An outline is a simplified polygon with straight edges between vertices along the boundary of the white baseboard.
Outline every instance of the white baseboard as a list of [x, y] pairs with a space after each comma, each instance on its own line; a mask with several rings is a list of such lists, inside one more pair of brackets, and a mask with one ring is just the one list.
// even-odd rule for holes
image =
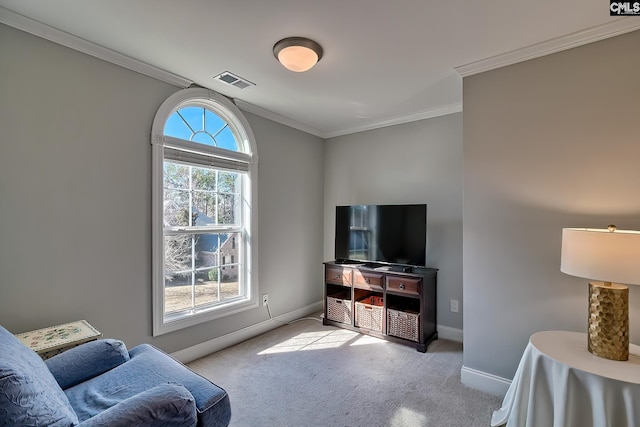
[[441, 338], [458, 342], [463, 342], [463, 330], [446, 326], [441, 325], [437, 325], [438, 337]]
[[239, 330], [178, 351], [170, 355], [184, 363], [188, 363], [192, 361], [231, 346], [247, 340], [281, 326], [285, 323], [304, 317], [322, 310], [323, 308], [323, 300], [315, 303], [256, 324]]
[[[195, 345], [170, 354], [175, 358], [184, 363], [188, 363], [199, 358], [203, 357], [267, 332], [280, 326], [285, 323], [304, 317], [322, 310], [323, 308], [323, 301], [319, 301], [315, 303], [293, 311], [222, 336]], [[437, 325], [438, 338], [446, 339], [459, 342], [463, 342], [463, 330], [441, 325]]]
[[461, 370], [461, 382], [465, 385], [478, 390], [497, 396], [504, 396], [512, 381], [507, 379], [491, 374], [463, 366]]

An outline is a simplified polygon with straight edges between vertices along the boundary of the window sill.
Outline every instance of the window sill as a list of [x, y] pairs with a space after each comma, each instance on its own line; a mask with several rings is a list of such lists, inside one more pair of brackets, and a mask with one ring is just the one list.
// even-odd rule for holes
[[153, 336], [157, 336], [172, 332], [224, 317], [258, 307], [258, 302], [257, 298], [244, 300], [234, 301], [227, 304], [221, 305], [195, 313], [177, 316], [173, 319], [168, 320], [164, 320], [159, 324], [154, 324]]

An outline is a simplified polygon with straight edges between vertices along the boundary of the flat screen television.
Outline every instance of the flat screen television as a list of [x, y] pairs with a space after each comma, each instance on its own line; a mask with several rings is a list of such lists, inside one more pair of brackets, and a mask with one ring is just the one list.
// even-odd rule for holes
[[335, 257], [338, 262], [367, 262], [396, 264], [412, 266], [426, 266], [427, 210], [427, 204], [405, 204], [401, 205], [370, 205], [336, 206], [335, 251]]

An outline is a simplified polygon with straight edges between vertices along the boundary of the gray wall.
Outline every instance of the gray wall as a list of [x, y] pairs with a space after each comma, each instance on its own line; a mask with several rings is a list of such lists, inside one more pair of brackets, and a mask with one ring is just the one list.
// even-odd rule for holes
[[[150, 127], [158, 106], [178, 88], [0, 24], [0, 272], [0, 323], [14, 333], [85, 318], [107, 336], [124, 339], [128, 346], [149, 341], [170, 353], [268, 319], [263, 307], [154, 338], [151, 334], [151, 160]], [[269, 292], [272, 313], [277, 316], [322, 300], [321, 242], [322, 238], [323, 140], [247, 113], [257, 141], [259, 157], [259, 292]]]
[[[438, 324], [462, 330], [462, 185], [462, 113], [429, 119], [333, 138], [325, 141], [324, 260], [334, 259], [335, 206], [355, 204], [382, 204], [427, 203], [427, 246], [427, 265], [440, 269], [438, 275]], [[459, 300], [460, 310], [457, 314], [449, 311], [449, 299]]]
[[[464, 106], [464, 344], [464, 366], [506, 378], [512, 378], [530, 334], [543, 330], [565, 330], [587, 332], [587, 280], [568, 276], [559, 271], [562, 227], [586, 227], [603, 228], [612, 223], [623, 229], [640, 229], [640, 132], [638, 128], [640, 113], [640, 32], [636, 32], [466, 78], [463, 82]], [[630, 286], [630, 317], [631, 343], [640, 344], [640, 288]]]

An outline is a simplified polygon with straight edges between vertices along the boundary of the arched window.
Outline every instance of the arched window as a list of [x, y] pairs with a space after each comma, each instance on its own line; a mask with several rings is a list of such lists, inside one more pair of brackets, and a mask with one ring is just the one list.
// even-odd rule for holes
[[257, 156], [254, 138], [247, 121], [237, 107], [225, 97], [205, 89], [192, 88], [177, 92], [163, 103], [156, 114], [152, 130], [153, 159], [152, 170], [153, 241], [152, 245], [153, 271], [153, 334], [158, 335], [257, 306], [256, 232], [255, 203], [257, 199]]

